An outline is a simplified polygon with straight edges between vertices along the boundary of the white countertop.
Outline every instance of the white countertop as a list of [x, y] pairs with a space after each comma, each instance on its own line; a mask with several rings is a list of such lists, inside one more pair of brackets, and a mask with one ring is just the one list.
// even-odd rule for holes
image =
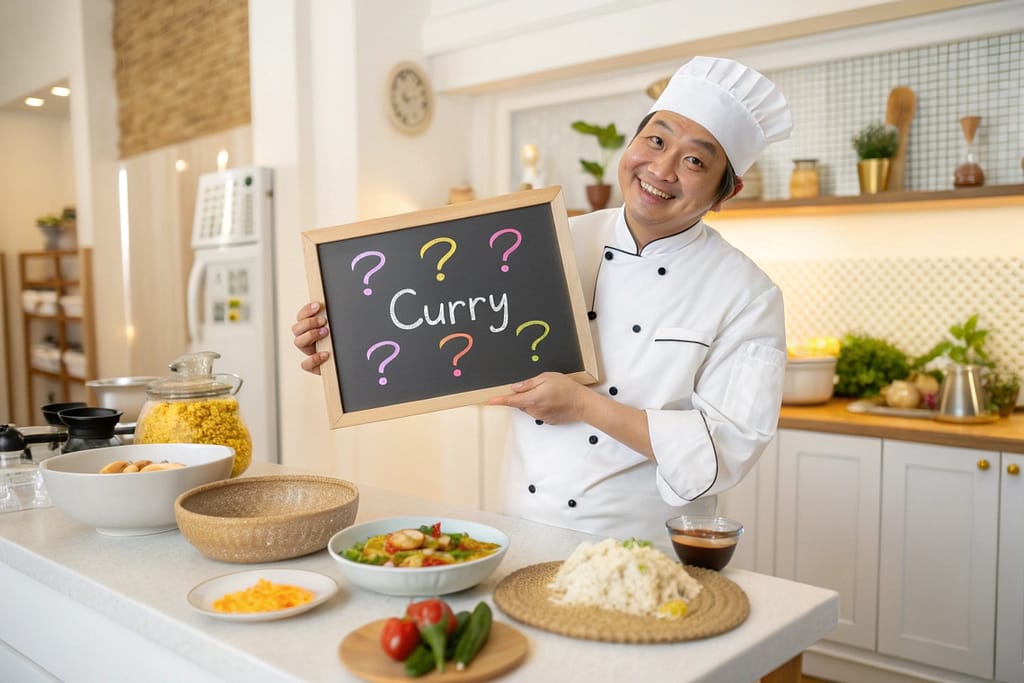
[[[6, 645], [63, 680], [124, 680], [144, 674], [147, 680], [196, 680], [201, 673], [208, 679], [259, 681], [355, 681], [338, 659], [338, 645], [347, 633], [369, 622], [403, 613], [407, 599], [369, 593], [347, 583], [327, 551], [270, 565], [227, 564], [206, 559], [176, 531], [141, 537], [106, 537], [70, 519], [53, 507], [0, 514], [0, 577], [5, 617], [0, 624], [0, 636]], [[562, 637], [513, 621], [496, 608], [494, 617], [519, 629], [530, 641], [526, 662], [500, 679], [506, 681], [581, 680], [636, 680], [643, 675], [673, 673], [673, 681], [750, 682], [783, 664], [831, 631], [837, 625], [839, 604], [836, 592], [755, 573], [728, 569], [723, 573], [746, 591], [750, 601], [750, 617], [737, 628], [715, 637], [669, 645], [608, 644]], [[262, 566], [310, 569], [335, 578], [341, 590], [326, 603], [300, 616], [278, 621], [237, 623], [214, 619], [193, 611], [185, 600], [190, 589], [207, 578]], [[411, 498], [383, 490], [361, 487], [358, 521], [407, 514], [438, 515], [479, 521], [503, 529], [513, 541], [503, 562], [487, 581], [468, 591], [444, 597], [456, 609], [471, 609], [480, 599], [489, 601], [497, 582], [516, 569], [540, 562], [564, 559], [588, 535], [508, 517]], [[287, 468], [256, 462], [246, 476], [281, 472]]]

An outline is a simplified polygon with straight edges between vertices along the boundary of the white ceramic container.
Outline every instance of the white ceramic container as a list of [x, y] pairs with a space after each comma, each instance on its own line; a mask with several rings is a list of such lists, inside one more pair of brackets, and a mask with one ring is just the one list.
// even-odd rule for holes
[[833, 396], [835, 381], [835, 371], [837, 358], [833, 356], [821, 357], [789, 358], [785, 372], [782, 403], [786, 405], [798, 405], [821, 404], [829, 401]]
[[[146, 444], [116, 446], [76, 451], [55, 456], [42, 461], [39, 466], [47, 492], [53, 505], [69, 516], [96, 529], [99, 533], [114, 536], [144, 535], [176, 529], [174, 502], [181, 493], [201, 485], [230, 477], [235, 450], [225, 446], [201, 444]], [[141, 460], [181, 462], [185, 467], [160, 471], [117, 474], [99, 474], [102, 467], [115, 460], [137, 461]]]
[[[387, 518], [368, 522], [350, 527], [335, 534], [328, 544], [328, 552], [338, 563], [343, 576], [356, 586], [379, 593], [396, 596], [427, 597], [452, 593], [470, 588], [485, 580], [499, 565], [508, 549], [510, 541], [505, 533], [493, 527], [474, 522], [448, 518], [417, 516]], [[479, 559], [453, 565], [409, 568], [377, 566], [363, 564], [344, 558], [342, 553], [355, 544], [374, 536], [391, 533], [402, 529], [433, 525], [440, 521], [442, 533], [459, 532], [468, 534], [476, 540], [495, 543], [501, 546], [495, 553]]]

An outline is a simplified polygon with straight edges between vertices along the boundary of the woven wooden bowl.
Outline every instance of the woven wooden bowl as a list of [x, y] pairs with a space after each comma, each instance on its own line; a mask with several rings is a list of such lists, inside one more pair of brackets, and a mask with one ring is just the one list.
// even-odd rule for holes
[[314, 475], [274, 475], [229, 479], [197, 487], [180, 495], [174, 503], [175, 518], [184, 537], [203, 554], [212, 559], [235, 563], [270, 562], [292, 558], [323, 550], [335, 533], [351, 525], [357, 514], [359, 498], [357, 486], [344, 480]]

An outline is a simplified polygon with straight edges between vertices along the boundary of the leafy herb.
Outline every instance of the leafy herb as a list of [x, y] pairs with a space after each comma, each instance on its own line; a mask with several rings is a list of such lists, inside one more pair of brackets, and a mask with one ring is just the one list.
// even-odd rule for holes
[[593, 177], [596, 184], [603, 184], [605, 171], [610, 160], [612, 152], [622, 147], [625, 141], [625, 136], [617, 131], [615, 124], [611, 123], [606, 126], [602, 126], [579, 120], [571, 124], [572, 129], [582, 134], [595, 136], [601, 150], [602, 162], [580, 159], [582, 170]]
[[941, 341], [925, 354], [914, 361], [914, 368], [922, 368], [930, 362], [942, 356], [959, 365], [979, 365], [989, 367], [994, 366], [984, 347], [989, 330], [978, 328], [978, 314], [973, 314], [962, 324], [954, 324], [949, 329], [949, 333], [952, 338]]
[[893, 381], [908, 377], [910, 370], [907, 354], [902, 351], [886, 340], [866, 335], [848, 334], [842, 340], [836, 366], [837, 382], [834, 395], [847, 397], [866, 398], [878, 395], [881, 389]]
[[653, 545], [651, 541], [643, 539], [630, 538], [622, 542], [622, 546], [625, 548], [642, 547], [652, 547]]

